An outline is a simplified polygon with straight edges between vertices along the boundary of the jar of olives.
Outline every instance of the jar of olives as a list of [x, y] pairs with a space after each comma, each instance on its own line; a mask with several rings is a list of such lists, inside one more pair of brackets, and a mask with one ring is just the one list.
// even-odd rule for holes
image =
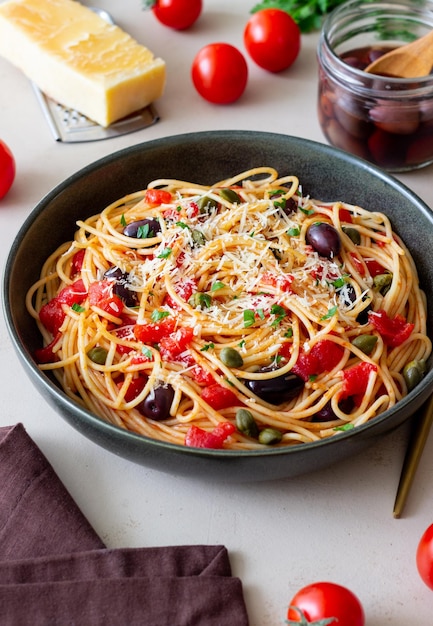
[[318, 110], [319, 120], [323, 133], [330, 144], [361, 157], [390, 172], [402, 172], [420, 168], [433, 163], [433, 74], [418, 78], [404, 79], [368, 73], [364, 71], [369, 64], [385, 52], [421, 37], [433, 29], [433, 0], [394, 0], [387, 2], [376, 0], [349, 0], [330, 13], [324, 23], [318, 47], [319, 79]]

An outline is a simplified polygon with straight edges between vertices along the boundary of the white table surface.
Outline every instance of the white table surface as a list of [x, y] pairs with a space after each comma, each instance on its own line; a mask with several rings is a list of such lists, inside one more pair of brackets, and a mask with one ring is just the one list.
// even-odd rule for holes
[[[409, 431], [406, 424], [361, 455], [314, 474], [291, 479], [255, 484], [223, 484], [165, 474], [131, 463], [96, 446], [61, 419], [32, 386], [14, 352], [2, 318], [0, 328], [1, 426], [22, 421], [108, 547], [130, 547], [219, 542], [228, 546], [234, 574], [242, 579], [251, 626], [277, 626], [284, 623], [286, 607], [297, 588], [321, 579], [345, 584], [359, 596], [365, 608], [367, 626], [431, 626], [433, 622], [433, 595], [418, 576], [415, 563], [416, 546], [423, 532], [433, 521], [433, 434], [429, 439], [402, 519], [393, 519], [392, 510]], [[96, 0], [86, 3], [110, 11], [117, 23], [168, 63], [166, 95], [156, 104], [162, 120], [152, 127], [123, 137], [93, 143], [67, 144], [54, 142], [28, 80], [6, 61], [0, 58], [0, 136], [10, 147], [16, 157], [17, 173], [12, 190], [0, 203], [0, 261], [3, 266], [14, 235], [37, 202], [58, 183], [87, 164], [114, 151], [143, 141], [185, 132], [215, 129], [250, 129], [280, 132], [325, 142], [316, 117], [317, 66], [315, 57], [318, 34], [303, 36], [301, 53], [292, 69], [277, 75], [266, 73], [249, 61], [249, 83], [243, 98], [231, 106], [213, 106], [196, 94], [190, 79], [190, 64], [196, 52], [207, 43], [224, 40], [243, 49], [242, 32], [254, 0], [204, 0], [204, 13], [192, 30], [175, 33], [156, 22], [152, 14], [141, 10], [141, 0]], [[419, 171], [397, 176], [433, 208], [432, 166]]]

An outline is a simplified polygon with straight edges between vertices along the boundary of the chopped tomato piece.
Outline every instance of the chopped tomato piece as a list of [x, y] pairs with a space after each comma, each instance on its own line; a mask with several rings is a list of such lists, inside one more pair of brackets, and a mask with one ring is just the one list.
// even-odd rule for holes
[[261, 283], [272, 286], [278, 288], [282, 291], [292, 293], [292, 285], [294, 278], [291, 274], [283, 275], [276, 274], [269, 272], [265, 272], [261, 278]]
[[59, 357], [53, 352], [53, 348], [55, 344], [59, 341], [61, 335], [59, 332], [50, 343], [46, 346], [42, 348], [35, 350], [34, 356], [38, 364], [52, 363], [58, 361]]
[[191, 201], [188, 205], [186, 209], [186, 216], [189, 218], [193, 218], [199, 215], [200, 211], [199, 207], [196, 202]]
[[319, 372], [319, 361], [317, 357], [310, 352], [300, 352], [297, 361], [291, 371], [305, 381], [308, 381], [311, 376], [316, 376]]
[[119, 317], [123, 309], [123, 302], [117, 295], [113, 294], [113, 281], [103, 280], [101, 281], [96, 281], [90, 284], [89, 289], [89, 304], [92, 306], [96, 306], [100, 309], [114, 316]]
[[65, 313], [62, 305], [72, 306], [74, 304], [80, 304], [85, 300], [87, 293], [84, 284], [82, 280], [78, 280], [72, 284], [65, 287], [50, 301], [43, 306], [39, 312], [39, 318], [41, 322], [50, 333], [56, 336], [65, 318]]
[[[194, 279], [187, 279], [180, 282], [175, 286], [175, 292], [183, 301], [187, 302], [192, 295], [197, 289], [197, 281]], [[171, 296], [167, 294], [164, 299], [164, 303], [171, 307], [171, 308], [178, 309], [180, 308], [178, 304]]]
[[206, 387], [205, 387], [201, 393], [201, 398], [210, 406], [215, 410], [219, 410], [233, 406], [240, 403], [237, 396], [229, 389], [217, 383]]
[[349, 254], [352, 260], [353, 265], [354, 265], [356, 270], [359, 274], [360, 276], [364, 276], [365, 274], [365, 270], [364, 266], [358, 257], [354, 252], [350, 252]]
[[309, 352], [301, 352], [295, 365], [291, 371], [296, 374], [306, 381], [311, 377], [319, 374], [325, 371], [330, 371], [339, 363], [343, 356], [344, 350], [340, 345], [330, 340], [324, 339], [314, 345]]
[[134, 334], [137, 340], [148, 345], [153, 345], [159, 343], [163, 337], [169, 336], [175, 330], [176, 324], [176, 320], [172, 317], [167, 317], [157, 322], [153, 322], [146, 324], [135, 324], [134, 329]]
[[326, 339], [319, 341], [312, 347], [311, 352], [318, 359], [321, 371], [331, 371], [341, 360], [344, 353], [344, 348], [335, 342], [330, 340]]
[[339, 213], [340, 221], [342, 222], [349, 223], [353, 223], [352, 215], [350, 211], [349, 210], [344, 208], [340, 208]]
[[39, 318], [41, 322], [48, 331], [53, 335], [57, 334], [65, 318], [65, 313], [63, 309], [62, 304], [56, 299], [58, 298], [53, 298], [52, 300], [43, 306], [39, 312]]
[[171, 335], [162, 337], [160, 341], [160, 348], [161, 358], [167, 361], [171, 360], [172, 361], [179, 355], [186, 350], [193, 337], [193, 329], [184, 327], [180, 327]]
[[79, 250], [73, 255], [71, 263], [71, 272], [72, 276], [76, 275], [77, 274], [81, 271], [84, 259], [85, 254], [85, 250], [84, 248]]
[[74, 304], [78, 304], [84, 301], [87, 295], [87, 292], [83, 281], [80, 279], [69, 285], [63, 288], [58, 294], [55, 298], [61, 303], [70, 306]]
[[411, 334], [414, 328], [414, 324], [408, 323], [404, 317], [400, 315], [396, 315], [394, 318], [390, 318], [385, 310], [379, 310], [376, 312], [370, 311], [368, 315], [368, 319], [379, 333], [387, 346], [396, 347], [402, 344]]
[[148, 189], [145, 193], [145, 201], [149, 204], [158, 205], [165, 204], [169, 204], [172, 200], [172, 194], [166, 190], [158, 189]]
[[366, 362], [362, 362], [344, 371], [343, 372], [343, 384], [339, 399], [340, 401], [352, 396], [356, 405], [359, 406], [365, 393], [371, 372], [377, 372], [377, 365]]
[[204, 386], [208, 386], [216, 383], [211, 373], [206, 370], [197, 363], [196, 362], [191, 354], [189, 353], [184, 353], [175, 361], [185, 364], [185, 366], [189, 368], [186, 374], [191, 376], [199, 385]]
[[207, 431], [194, 425], [191, 426], [185, 436], [185, 445], [189, 447], [193, 447], [217, 449], [222, 448], [225, 441], [236, 429], [234, 425], [228, 422], [219, 423], [212, 431]]
[[[132, 379], [125, 394], [124, 398], [126, 402], [130, 402], [134, 400], [143, 390], [147, 382], [147, 377], [141, 375], [133, 379]], [[122, 386], [122, 382], [118, 382], [118, 388], [120, 389]]]
[[373, 259], [365, 259], [365, 263], [368, 269], [370, 274], [373, 278], [378, 275], [386, 273], [387, 271], [379, 262]]

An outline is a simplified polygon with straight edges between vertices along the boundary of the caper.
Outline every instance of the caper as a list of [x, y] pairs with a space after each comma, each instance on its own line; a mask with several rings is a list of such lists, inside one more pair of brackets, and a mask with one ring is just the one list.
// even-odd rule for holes
[[197, 206], [199, 207], [200, 213], [203, 213], [212, 209], [216, 208], [218, 205], [217, 201], [215, 199], [208, 196], [201, 196], [196, 202]]
[[260, 433], [258, 438], [260, 443], [266, 445], [273, 445], [279, 443], [282, 439], [282, 434], [279, 430], [272, 428], [264, 428]]
[[355, 245], [359, 245], [361, 242], [361, 238], [360, 234], [358, 230], [352, 227], [343, 227], [342, 229], [344, 233], [348, 236]]
[[373, 350], [377, 342], [377, 336], [364, 334], [356, 337], [352, 340], [352, 344], [363, 352], [364, 354], [369, 355]]
[[405, 380], [408, 390], [410, 391], [416, 387], [422, 379], [425, 373], [426, 369], [426, 365], [424, 360], [413, 360], [405, 365], [403, 372], [403, 376]]
[[231, 347], [224, 347], [220, 353], [220, 358], [223, 363], [229, 367], [240, 368], [243, 364], [243, 359], [239, 352], [235, 349]]
[[201, 246], [205, 245], [206, 241], [204, 234], [200, 231], [196, 229], [193, 229], [191, 233], [192, 238], [195, 244], [199, 246]]
[[241, 203], [241, 199], [240, 197], [233, 189], [229, 188], [224, 188], [219, 191], [219, 195], [224, 199], [234, 204], [239, 204]]
[[88, 351], [87, 354], [88, 358], [93, 362], [101, 365], [105, 365], [107, 357], [108, 353], [106, 349], [100, 346], [96, 346]]
[[239, 409], [236, 414], [236, 425], [239, 431], [247, 436], [254, 438], [257, 438], [259, 434], [259, 430], [257, 425], [251, 412], [245, 409]]
[[392, 273], [385, 273], [376, 275], [373, 279], [373, 286], [375, 290], [380, 292], [382, 295], [386, 295], [389, 290], [393, 277]]

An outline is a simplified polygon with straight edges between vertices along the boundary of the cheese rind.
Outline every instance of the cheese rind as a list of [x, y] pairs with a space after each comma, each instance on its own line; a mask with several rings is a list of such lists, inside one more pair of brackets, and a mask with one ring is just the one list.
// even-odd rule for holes
[[9, 0], [0, 5], [0, 54], [20, 69], [47, 95], [68, 108], [75, 109], [102, 126], [106, 126], [146, 106], [160, 97], [164, 91], [166, 72], [165, 62], [139, 43], [117, 26], [108, 24], [103, 18], [74, 0]]

